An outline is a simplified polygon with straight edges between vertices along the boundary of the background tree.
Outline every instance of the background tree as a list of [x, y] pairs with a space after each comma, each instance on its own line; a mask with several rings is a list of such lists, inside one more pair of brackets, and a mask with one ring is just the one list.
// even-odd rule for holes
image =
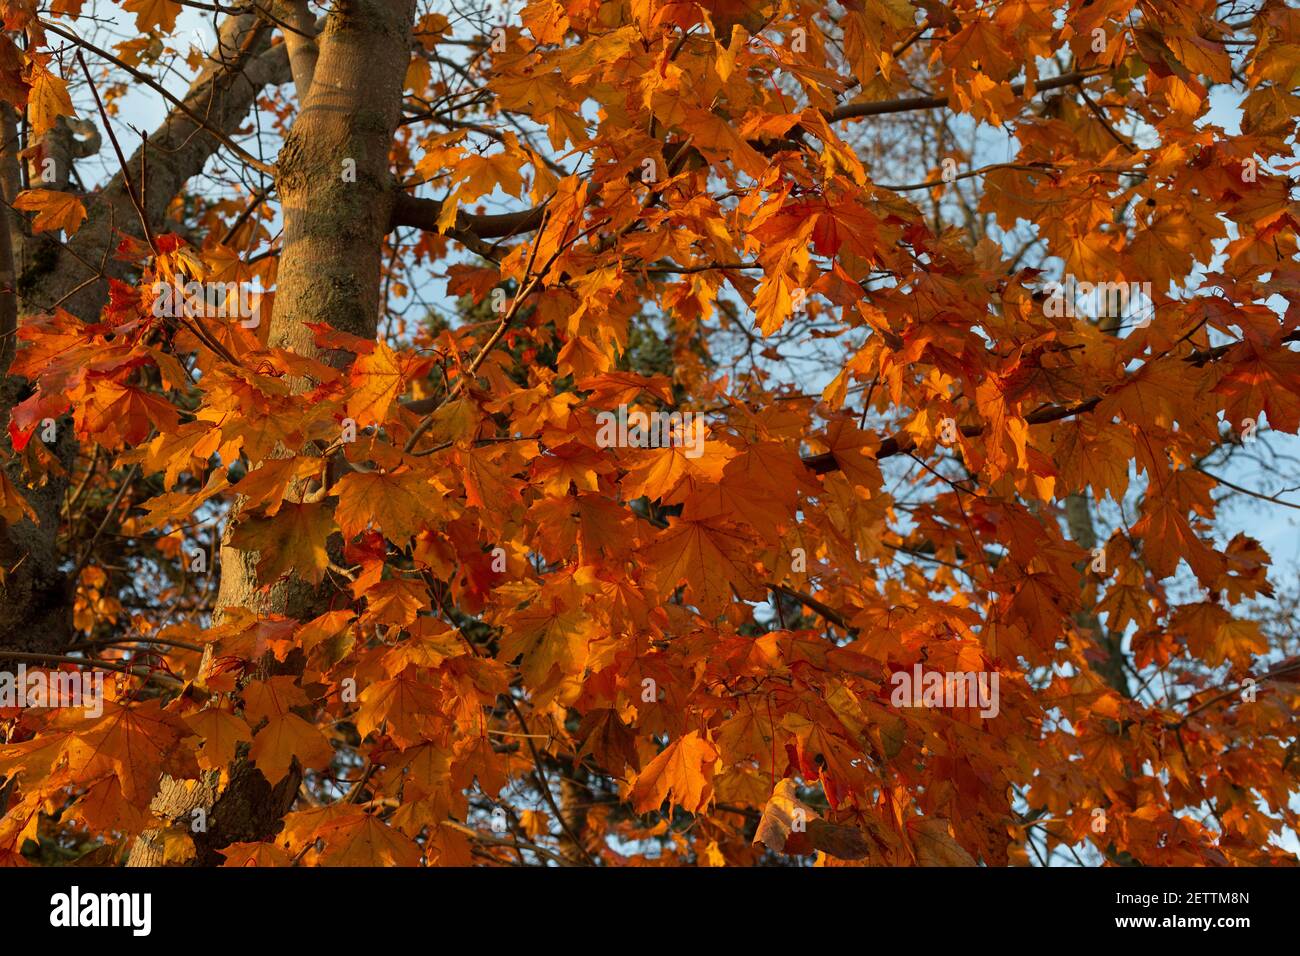
[[[561, 2], [469, 8], [393, 0], [114, 4], [8, 4], [0, 53], [6, 229], [0, 230], [0, 397], [7, 426], [0, 479], [0, 656], [12, 666], [108, 670], [114, 677], [105, 711], [0, 706], [0, 859], [21, 864], [79, 858], [147, 864], [1026, 864], [1252, 865], [1295, 862], [1296, 719], [1295, 568], [1272, 568], [1254, 516], [1229, 509], [1229, 496], [1282, 510], [1300, 417], [1294, 185], [1300, 14], [1282, 3], [1138, 2]], [[703, 447], [606, 447], [597, 415], [619, 409], [701, 415]], [[998, 676], [996, 716], [940, 700], [901, 705], [894, 685], [916, 669]], [[133, 129], [134, 101], [166, 112], [152, 133]], [[201, 14], [217, 40], [201, 53], [188, 23]], [[1243, 484], [1248, 457], [1283, 489]], [[1067, 298], [1053, 282], [1070, 280], [1103, 292]], [[251, 316], [235, 304], [251, 289], [268, 290]], [[204, 304], [162, 289], [218, 292]]]

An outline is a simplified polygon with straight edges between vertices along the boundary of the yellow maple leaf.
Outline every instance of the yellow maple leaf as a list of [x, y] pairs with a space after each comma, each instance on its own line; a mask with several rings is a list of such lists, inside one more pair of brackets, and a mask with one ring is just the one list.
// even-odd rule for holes
[[644, 813], [659, 808], [666, 798], [671, 797], [673, 803], [692, 813], [698, 812], [711, 801], [713, 793], [713, 779], [719, 752], [711, 742], [701, 737], [698, 731], [692, 731], [669, 744], [637, 777], [631, 791], [630, 799], [637, 812]]
[[39, 59], [33, 59], [30, 78], [31, 88], [28, 98], [28, 120], [31, 124], [32, 140], [38, 140], [53, 127], [59, 116], [74, 116], [75, 112], [64, 81], [49, 71]]
[[220, 850], [225, 859], [222, 867], [274, 867], [291, 865], [291, 857], [283, 850], [274, 844], [266, 843], [235, 843]]
[[31, 225], [34, 231], [62, 230], [70, 236], [76, 232], [86, 217], [86, 212], [80, 200], [70, 194], [52, 190], [40, 189], [31, 189], [21, 192], [12, 205], [15, 209], [37, 213]]
[[155, 700], [142, 704], [125, 706], [106, 701], [104, 714], [89, 730], [69, 736], [66, 754], [70, 771], [89, 779], [109, 771], [117, 777], [123, 796], [127, 801], [141, 806], [151, 798], [163, 770], [196, 775], [197, 767], [189, 750], [176, 747], [180, 740], [191, 735], [178, 716], [163, 711]]
[[394, 353], [381, 339], [370, 354], [358, 357], [351, 368], [350, 381], [353, 390], [349, 395], [346, 406], [347, 415], [362, 426], [385, 421], [391, 404], [396, 399], [402, 387], [402, 374]]
[[317, 860], [321, 866], [364, 866], [368, 867], [419, 866], [421, 851], [418, 845], [395, 829], [386, 825], [372, 815], [359, 813], [334, 820], [320, 828], [317, 835], [326, 842], [326, 848]]
[[8, 523], [16, 523], [26, 517], [34, 522], [38, 520], [35, 512], [3, 471], [0, 471], [0, 519]]
[[435, 711], [437, 702], [434, 688], [430, 684], [421, 682], [415, 678], [412, 668], [408, 672], [394, 679], [372, 682], [361, 695], [361, 706], [355, 718], [358, 735], [364, 737], [382, 725], [396, 744], [402, 748], [422, 741], [425, 715]]
[[248, 756], [273, 786], [286, 776], [294, 757], [305, 767], [321, 768], [329, 764], [333, 757], [334, 750], [319, 729], [291, 712], [271, 719], [254, 737]]
[[555, 668], [563, 676], [580, 674], [586, 664], [592, 627], [589, 617], [579, 609], [565, 610], [535, 602], [529, 608], [510, 617], [501, 639], [499, 657], [507, 662], [522, 654], [521, 671], [533, 686], [541, 685]]
[[343, 477], [336, 486], [339, 498], [336, 519], [345, 536], [350, 539], [364, 531], [371, 522], [393, 542], [403, 542], [430, 524], [433, 514], [426, 504], [434, 490], [425, 477], [408, 469], [395, 474], [367, 473], [351, 473]]
[[135, 13], [137, 29], [143, 33], [159, 31], [168, 32], [174, 30], [176, 19], [182, 8], [182, 4], [173, 0], [126, 0], [123, 6], [126, 10]]
[[664, 533], [645, 554], [645, 561], [656, 569], [660, 592], [669, 593], [684, 579], [687, 583], [687, 593], [706, 615], [718, 615], [732, 601], [732, 587], [744, 598], [757, 599], [763, 591], [753, 572], [750, 541], [736, 531], [709, 521], [680, 520]]
[[200, 766], [206, 769], [225, 769], [235, 758], [238, 744], [250, 742], [252, 736], [246, 722], [231, 712], [210, 708], [182, 718], [187, 726], [205, 741], [198, 755]]

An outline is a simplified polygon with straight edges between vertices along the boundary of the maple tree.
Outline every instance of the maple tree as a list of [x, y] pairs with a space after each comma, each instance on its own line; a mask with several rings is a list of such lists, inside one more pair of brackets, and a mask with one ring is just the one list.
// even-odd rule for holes
[[[1293, 155], [1300, 102], [1300, 12], [1277, 0], [848, 0], [549, 0], [470, 10], [404, 0], [278, 0], [236, 5], [147, 0], [0, 0], [1, 178], [8, 219], [0, 234], [0, 665], [109, 674], [102, 708], [0, 706], [0, 861], [229, 865], [1011, 865], [1067, 854], [1113, 865], [1293, 864], [1300, 665], [1265, 547], [1223, 514], [1223, 496], [1248, 493], [1222, 473], [1243, 444], [1300, 432], [1300, 299]], [[919, 693], [899, 705], [895, 678], [922, 670], [997, 677], [986, 711]], [[1056, 307], [1048, 283], [1067, 275], [1093, 289], [1144, 284], [1147, 313]], [[600, 440], [599, 414], [689, 412], [655, 443]], [[166, 114], [148, 134], [125, 135], [143, 101]], [[217, 25], [215, 44], [198, 51], [183, 13]]]

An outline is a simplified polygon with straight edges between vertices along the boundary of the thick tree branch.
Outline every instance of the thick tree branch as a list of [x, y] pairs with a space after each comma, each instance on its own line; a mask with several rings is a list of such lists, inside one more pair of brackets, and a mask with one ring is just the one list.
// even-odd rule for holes
[[299, 103], [305, 105], [312, 86], [319, 52], [316, 37], [318, 30], [306, 0], [275, 0], [272, 4], [274, 21], [281, 27]]
[[[898, 113], [941, 108], [949, 105], [951, 97], [939, 95], [933, 96], [911, 97], [882, 101], [845, 104], [825, 114], [830, 121], [837, 121]], [[1035, 85], [1035, 92], [1047, 91], [1075, 85], [1085, 79], [1109, 71], [1109, 66], [1087, 70], [1074, 71], [1052, 78], [1039, 81]], [[1011, 84], [1013, 94], [1020, 97], [1028, 86], [1024, 81]]]
[[[543, 203], [529, 209], [511, 213], [487, 215], [476, 215], [457, 210], [454, 230], [480, 239], [500, 238], [532, 231], [541, 223], [547, 204]], [[436, 230], [438, 221], [443, 212], [443, 203], [439, 200], [419, 198], [402, 193], [397, 200], [391, 220], [390, 229], [402, 226], [410, 226], [426, 230]]]

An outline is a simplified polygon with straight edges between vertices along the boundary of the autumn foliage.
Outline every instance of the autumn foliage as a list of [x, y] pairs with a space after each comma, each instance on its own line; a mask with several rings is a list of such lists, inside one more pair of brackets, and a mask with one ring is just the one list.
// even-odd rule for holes
[[[1294, 172], [1300, 77], [1300, 11], [1276, 0], [1230, 6], [1203, 0], [846, 0], [545, 0], [472, 12], [411, 0], [275, 0], [260, 13], [207, 12], [201, 52], [182, 3], [3, 0], [0, 75], [5, 124], [0, 309], [0, 668], [43, 675], [107, 672], [102, 709], [0, 702], [0, 862], [249, 865], [1024, 865], [1045, 862], [1234, 866], [1293, 863], [1300, 670], [1279, 599], [1295, 582], [1223, 497], [1244, 494], [1225, 469], [1242, 447], [1300, 433], [1300, 288]], [[994, 716], [943, 697], [899, 701], [895, 674], [996, 674]], [[600, 414], [699, 416], [702, 443], [603, 441]], [[1058, 305], [1062, 277], [1150, 289], [1141, 312]], [[93, 124], [102, 139], [90, 161], [69, 121]], [[1285, 505], [1249, 486], [1261, 521]]]

